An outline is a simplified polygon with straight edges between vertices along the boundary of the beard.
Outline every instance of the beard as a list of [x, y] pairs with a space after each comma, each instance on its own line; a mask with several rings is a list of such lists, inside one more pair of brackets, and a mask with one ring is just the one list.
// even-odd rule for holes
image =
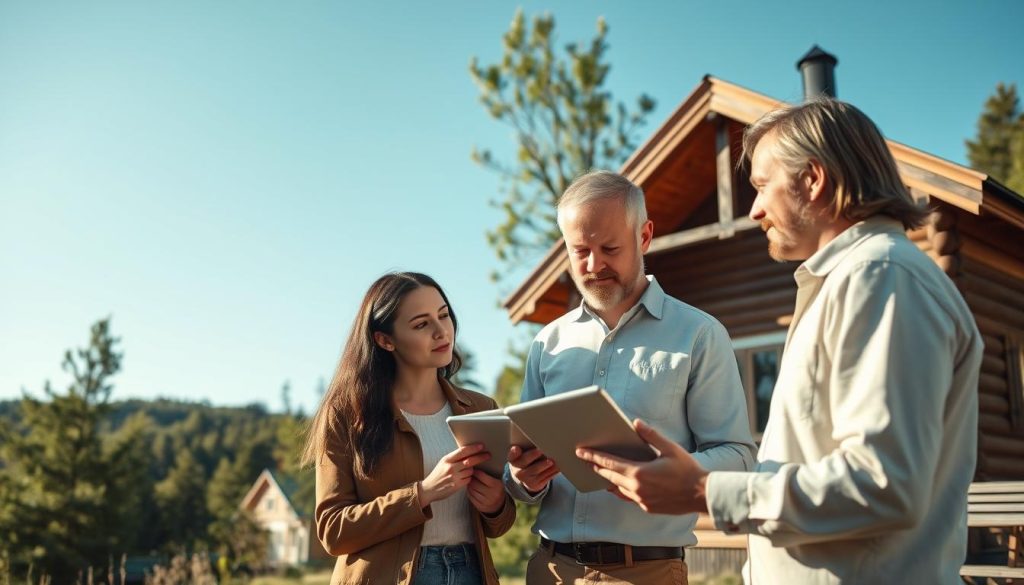
[[814, 225], [813, 213], [809, 204], [799, 205], [797, 212], [790, 217], [784, 230], [771, 220], [765, 219], [761, 221], [761, 228], [767, 236], [769, 229], [774, 228], [775, 240], [768, 236], [768, 252], [771, 258], [779, 263], [794, 260], [803, 260], [807, 258], [796, 258], [804, 254], [798, 254], [794, 251], [801, 245], [801, 241], [807, 238], [810, 234]]
[[585, 302], [595, 310], [602, 311], [613, 309], [635, 291], [639, 275], [628, 281], [623, 281], [619, 274], [609, 269], [601, 272], [578, 276], [573, 273], [573, 279]]

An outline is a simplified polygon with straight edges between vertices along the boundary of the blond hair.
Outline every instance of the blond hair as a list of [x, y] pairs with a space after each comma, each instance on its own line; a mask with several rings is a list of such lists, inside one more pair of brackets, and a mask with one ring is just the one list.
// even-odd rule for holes
[[758, 142], [770, 133], [775, 140], [773, 155], [794, 179], [805, 170], [810, 160], [816, 160], [824, 167], [826, 175], [834, 190], [830, 206], [834, 219], [840, 217], [856, 222], [878, 214], [888, 215], [902, 222], [906, 229], [920, 227], [926, 220], [929, 211], [914, 202], [899, 176], [896, 163], [879, 129], [865, 114], [851, 104], [823, 96], [798, 105], [788, 106], [768, 112], [744, 131], [742, 160], [749, 161]]

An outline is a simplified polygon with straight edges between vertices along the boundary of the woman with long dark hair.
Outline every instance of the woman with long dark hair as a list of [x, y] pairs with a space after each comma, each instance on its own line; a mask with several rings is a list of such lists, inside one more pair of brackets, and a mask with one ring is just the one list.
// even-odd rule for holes
[[447, 416], [497, 408], [492, 398], [453, 386], [450, 381], [462, 363], [455, 346], [457, 319], [441, 287], [432, 278], [416, 272], [389, 273], [373, 283], [364, 298], [331, 384], [310, 426], [302, 462], [315, 465], [317, 479], [315, 519], [318, 538], [328, 552], [339, 557], [330, 583], [474, 584], [498, 582], [486, 540], [504, 534], [514, 522], [515, 508], [500, 480], [473, 468], [489, 458], [481, 445], [458, 447], [445, 422]]

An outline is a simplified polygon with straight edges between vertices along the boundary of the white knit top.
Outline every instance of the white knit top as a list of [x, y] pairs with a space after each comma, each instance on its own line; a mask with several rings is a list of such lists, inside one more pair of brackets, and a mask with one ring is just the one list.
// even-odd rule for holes
[[[420, 546], [445, 545], [475, 542], [471, 521], [471, 507], [464, 487], [447, 498], [434, 502], [430, 505], [433, 517], [425, 523]], [[452, 415], [451, 405], [446, 402], [442, 409], [432, 415], [419, 415], [411, 414], [403, 410], [403, 414], [418, 436], [423, 453], [424, 477], [429, 474], [443, 457], [458, 448], [457, 444], [446, 422], [446, 418]]]

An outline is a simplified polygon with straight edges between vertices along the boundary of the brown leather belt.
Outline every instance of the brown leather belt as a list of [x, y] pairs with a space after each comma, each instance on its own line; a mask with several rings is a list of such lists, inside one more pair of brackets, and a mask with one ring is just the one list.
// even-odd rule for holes
[[568, 543], [554, 542], [542, 537], [541, 545], [546, 548], [553, 548], [555, 553], [574, 558], [577, 564], [584, 565], [596, 565], [617, 564], [626, 563], [626, 547], [631, 548], [633, 561], [676, 559], [685, 559], [685, 550], [681, 547], [647, 546], [633, 546], [616, 543], [600, 542]]

